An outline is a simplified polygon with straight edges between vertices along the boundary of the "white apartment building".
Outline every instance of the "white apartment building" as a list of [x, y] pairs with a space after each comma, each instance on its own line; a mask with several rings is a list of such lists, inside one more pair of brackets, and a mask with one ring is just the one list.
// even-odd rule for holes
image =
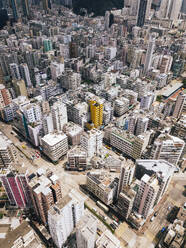
[[69, 58], [70, 54], [69, 53], [69, 45], [67, 44], [60, 44], [59, 47], [60, 51], [60, 55], [65, 59]]
[[81, 82], [81, 75], [82, 74], [78, 73], [72, 71], [74, 70], [68, 69], [62, 74], [60, 81], [61, 79], [61, 84], [62, 88], [68, 89], [75, 90], [80, 86]]
[[20, 80], [21, 78], [18, 65], [15, 63], [11, 63], [10, 65], [9, 63], [10, 71], [11, 75], [13, 79], [15, 79]]
[[117, 201], [117, 207], [120, 214], [126, 219], [128, 219], [129, 216], [132, 211], [133, 206], [135, 198], [136, 192], [128, 186], [127, 186], [125, 187], [124, 187], [120, 193], [119, 193]]
[[129, 110], [129, 100], [127, 98], [121, 97], [123, 98], [120, 98], [116, 100], [115, 99], [114, 108], [114, 112], [116, 116], [121, 116]]
[[154, 100], [154, 93], [148, 92], [150, 93], [145, 94], [141, 99], [140, 104], [140, 108], [145, 110], [149, 110]]
[[64, 197], [58, 202], [49, 209], [48, 214], [48, 224], [50, 232], [50, 233], [55, 244], [58, 248], [61, 248], [62, 246], [66, 241], [68, 237], [76, 226], [77, 223], [83, 215], [84, 213], [84, 199], [77, 191], [73, 190], [69, 193], [69, 194]]
[[68, 122], [67, 117], [67, 109], [65, 104], [61, 102], [57, 101], [59, 102], [55, 102], [51, 108], [52, 117], [53, 121], [54, 129], [57, 131], [62, 131], [65, 124]]
[[129, 116], [128, 121], [128, 132], [132, 134], [136, 133], [135, 132], [135, 129], [137, 121], [137, 117], [135, 116]]
[[94, 248], [95, 246], [96, 235], [97, 227], [97, 218], [93, 215], [87, 210], [86, 210], [84, 215], [78, 223], [76, 229], [76, 236], [77, 248]]
[[181, 116], [182, 112], [186, 112], [186, 90], [183, 91], [183, 92], [178, 95], [176, 103], [174, 110], [173, 115], [175, 118], [179, 118]]
[[144, 117], [139, 117], [137, 121], [135, 134], [136, 134], [137, 137], [139, 135], [146, 132], [147, 130], [148, 125], [149, 121], [150, 120], [146, 117], [142, 118]]
[[31, 87], [32, 85], [31, 81], [30, 76], [29, 70], [27, 64], [24, 63], [20, 65], [20, 70], [21, 78], [24, 79], [25, 82], [27, 87]]
[[28, 123], [33, 123], [41, 120], [42, 115], [40, 106], [36, 104], [29, 104], [25, 106], [22, 109], [25, 117]]
[[96, 46], [95, 45], [91, 45], [90, 43], [90, 45], [86, 47], [86, 57], [89, 58], [94, 58], [95, 56]]
[[113, 200], [117, 193], [117, 184], [115, 180], [114, 175], [111, 176], [113, 177], [109, 177], [106, 173], [105, 175], [99, 172], [90, 172], [92, 173], [87, 173], [87, 179], [86, 186], [87, 184], [87, 189], [91, 192], [103, 202], [107, 205], [112, 204]]
[[158, 181], [156, 177], [157, 176], [152, 175], [151, 178], [149, 175], [145, 174], [141, 179], [140, 185], [138, 189], [134, 203], [134, 210], [139, 214], [145, 218], [149, 217], [148, 216], [151, 212], [153, 208], [159, 189]]
[[62, 156], [66, 154], [68, 150], [68, 139], [66, 135], [62, 133], [60, 134], [55, 134], [57, 133], [51, 134], [50, 133], [46, 135], [41, 139], [41, 144], [43, 151], [45, 154], [47, 156], [53, 161], [55, 162], [59, 160]]
[[4, 135], [0, 132], [0, 167], [6, 167], [13, 163], [17, 161], [17, 153], [12, 142], [13, 141], [11, 141]]
[[158, 203], [167, 190], [169, 186], [169, 184], [174, 174], [175, 170], [175, 166], [172, 164], [164, 160], [136, 160], [136, 170], [135, 175], [136, 173], [136, 178], [139, 180], [146, 174], [150, 176], [154, 175], [155, 173], [159, 182], [159, 190], [156, 197], [155, 204], [159, 204]]
[[128, 160], [124, 162], [121, 167], [119, 179], [118, 190], [117, 195], [118, 197], [120, 193], [124, 187], [129, 186], [132, 182], [134, 175], [135, 169], [135, 165], [133, 161], [129, 160]]
[[76, 147], [74, 148], [67, 153], [68, 165], [69, 168], [72, 169], [76, 169], [74, 170], [78, 169], [76, 170], [86, 169], [87, 165], [87, 152], [81, 147]]
[[165, 160], [172, 164], [177, 165], [180, 158], [183, 150], [185, 146], [185, 142], [181, 139], [177, 137], [169, 135], [170, 134], [161, 134], [155, 141], [152, 148], [151, 154], [151, 158], [156, 160], [158, 159]]
[[116, 47], [106, 47], [105, 50], [105, 58], [109, 60], [111, 60], [116, 57], [117, 49]]
[[103, 134], [100, 130], [92, 129], [92, 130], [85, 132], [81, 135], [80, 139], [80, 143], [83, 148], [87, 151], [87, 154], [89, 158], [92, 158], [94, 155], [99, 153], [101, 148], [102, 148]]
[[43, 115], [42, 119], [42, 123], [44, 134], [46, 135], [53, 132], [54, 130], [52, 115], [53, 114], [50, 113]]
[[52, 62], [50, 66], [51, 74], [53, 80], [57, 80], [58, 77], [61, 76], [64, 71], [64, 63]]
[[117, 129], [115, 130], [113, 130], [110, 135], [110, 144], [114, 147], [121, 152], [134, 159], [140, 158], [142, 151], [144, 141], [138, 137], [135, 136], [125, 131], [124, 131]]
[[155, 39], [154, 37], [150, 37], [149, 40], [148, 46], [146, 54], [144, 69], [145, 73], [149, 71], [151, 67], [153, 54], [155, 46]]

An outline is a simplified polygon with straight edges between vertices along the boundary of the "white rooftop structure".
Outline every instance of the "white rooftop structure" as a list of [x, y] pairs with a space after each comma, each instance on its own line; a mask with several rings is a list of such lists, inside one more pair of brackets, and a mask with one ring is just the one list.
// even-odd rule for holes
[[96, 242], [96, 248], [121, 248], [120, 243], [120, 241], [108, 230], [106, 230], [98, 239]]
[[167, 98], [168, 97], [171, 95], [177, 90], [182, 87], [183, 84], [181, 83], [173, 83], [175, 84], [171, 84], [167, 86], [167, 87], [163, 89], [162, 94], [163, 96]]
[[67, 137], [66, 136], [66, 135], [62, 133], [61, 134], [57, 133], [59, 134], [48, 134], [43, 137], [42, 140], [48, 144], [49, 146], [53, 146], [60, 142]]
[[155, 172], [158, 176], [166, 178], [173, 174], [176, 168], [174, 165], [164, 160], [136, 160], [136, 164], [137, 164], [145, 168], [146, 170]]

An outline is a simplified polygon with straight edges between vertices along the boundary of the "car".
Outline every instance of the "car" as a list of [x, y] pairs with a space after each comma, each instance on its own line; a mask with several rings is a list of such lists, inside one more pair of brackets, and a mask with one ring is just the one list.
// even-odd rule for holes
[[186, 203], [185, 201], [183, 208], [186, 210]]
[[38, 159], [40, 157], [37, 153], [36, 156]]
[[164, 226], [161, 230], [162, 234], [166, 229]]
[[153, 215], [150, 220], [152, 222], [153, 221], [155, 217]]
[[158, 214], [158, 212], [155, 212], [154, 215], [155, 218]]
[[22, 159], [24, 157], [21, 153], [20, 156]]
[[171, 206], [167, 206], [169, 207], [166, 209], [171, 210]]
[[109, 217], [104, 216], [104, 217], [105, 222], [108, 218]]
[[117, 228], [112, 222], [110, 225], [112, 228], [113, 229], [115, 230]]
[[93, 211], [97, 212], [97, 209], [96, 208], [92, 208], [93, 210]]

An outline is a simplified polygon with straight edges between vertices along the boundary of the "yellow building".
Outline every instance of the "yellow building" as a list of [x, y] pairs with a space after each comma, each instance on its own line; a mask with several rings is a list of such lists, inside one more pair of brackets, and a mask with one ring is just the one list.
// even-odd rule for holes
[[94, 124], [95, 129], [96, 128], [102, 125], [103, 121], [103, 103], [93, 100], [91, 100], [89, 101], [91, 116], [91, 120]]

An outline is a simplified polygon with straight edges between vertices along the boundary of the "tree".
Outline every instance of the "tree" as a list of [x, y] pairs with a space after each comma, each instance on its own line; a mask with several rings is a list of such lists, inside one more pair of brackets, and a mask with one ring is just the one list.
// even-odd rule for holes
[[183, 88], [186, 89], [186, 79], [183, 79], [182, 84], [183, 82]]
[[156, 99], [156, 101], [161, 102], [162, 100], [162, 95], [158, 95]]

